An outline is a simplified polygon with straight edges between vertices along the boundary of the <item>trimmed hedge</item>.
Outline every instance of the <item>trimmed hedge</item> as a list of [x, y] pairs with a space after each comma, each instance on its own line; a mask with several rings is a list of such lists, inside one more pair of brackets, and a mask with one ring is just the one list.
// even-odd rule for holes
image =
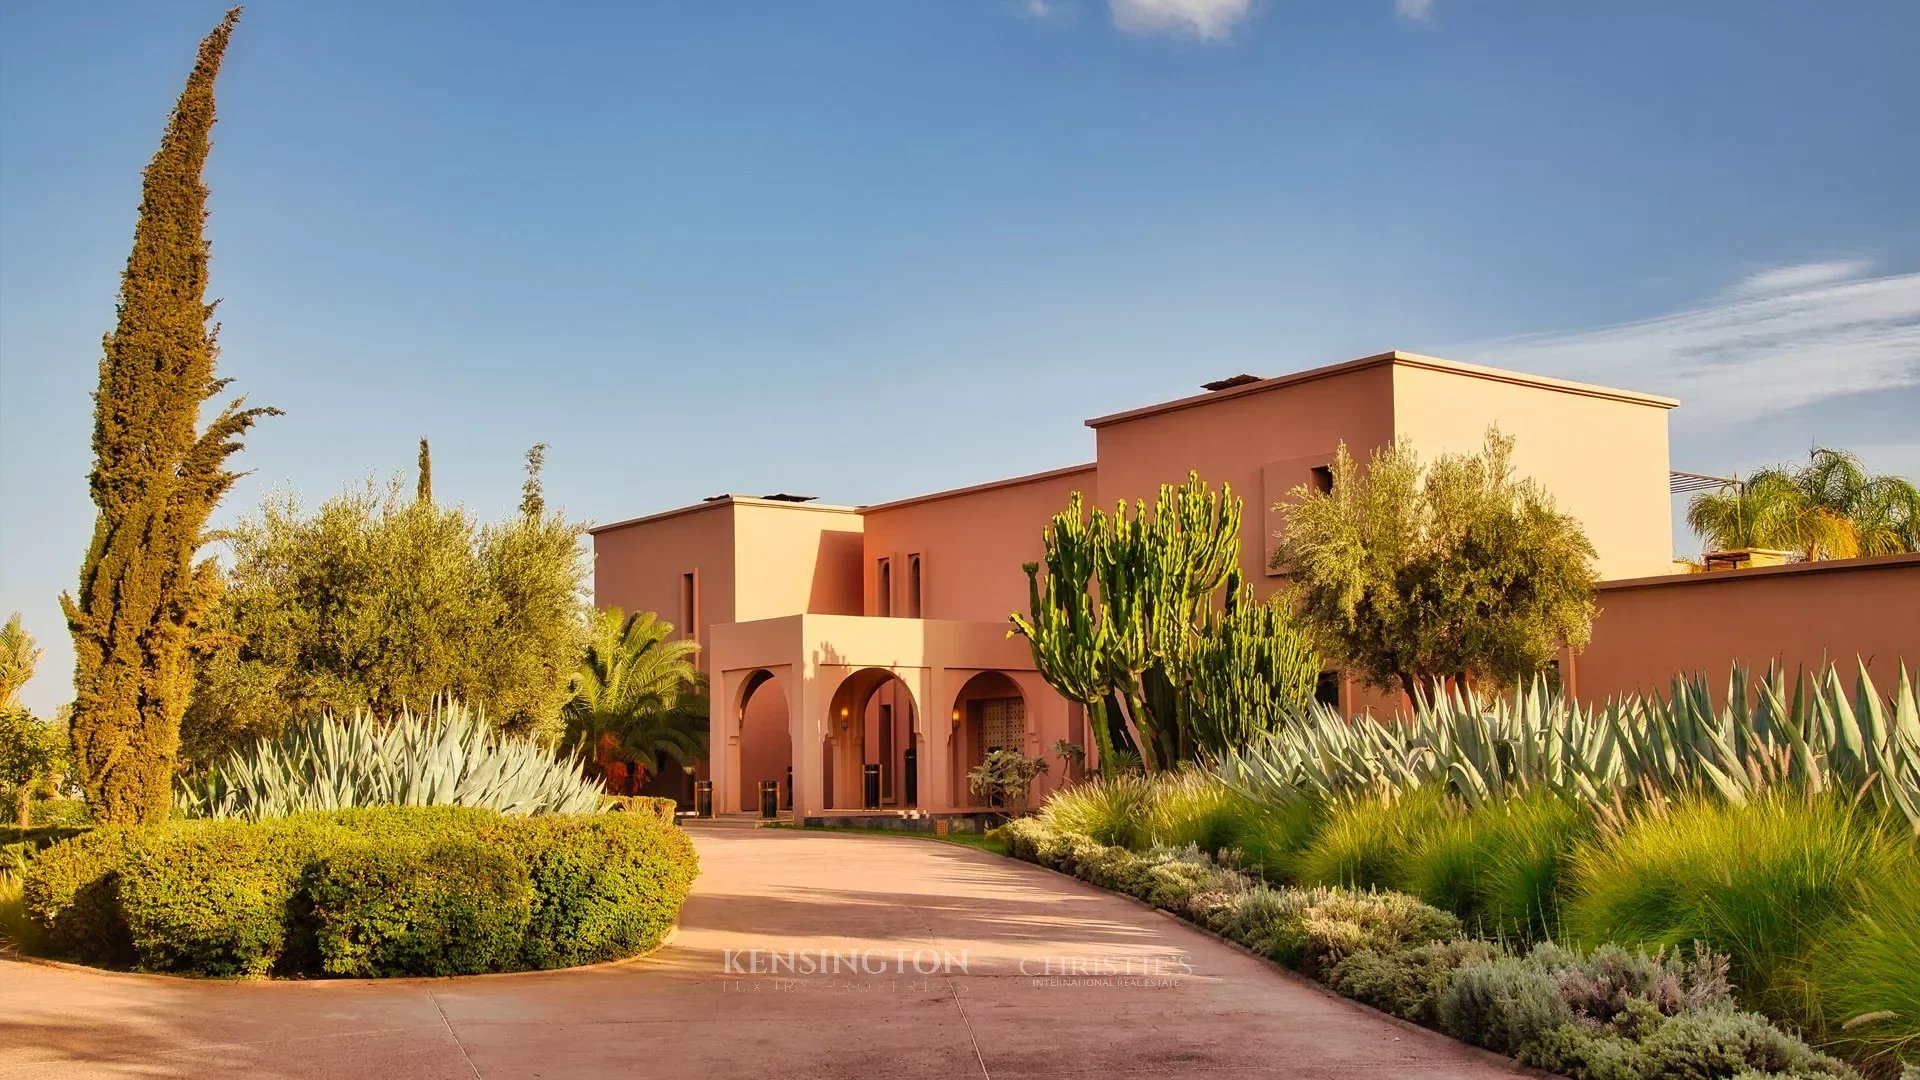
[[525, 940], [522, 965], [533, 968], [574, 966], [633, 954], [654, 947], [669, 930], [698, 868], [684, 831], [647, 815], [614, 813], [579, 817], [545, 817], [530, 819], [508, 838], [528, 867], [536, 896]]
[[184, 823], [135, 837], [120, 872], [119, 907], [139, 966], [147, 970], [188, 972], [216, 976], [261, 976], [278, 966], [286, 950], [295, 898], [300, 889], [302, 870], [320, 854], [346, 842], [351, 833], [329, 821], [288, 817], [258, 824], [233, 820]]
[[103, 826], [39, 850], [22, 881], [22, 903], [29, 917], [48, 933], [48, 946], [59, 954], [85, 962], [117, 965], [132, 962], [133, 950], [128, 930], [120, 912], [121, 867], [126, 862], [133, 837], [123, 826]]
[[531, 877], [518, 857], [475, 836], [409, 839], [396, 844], [356, 841], [326, 856], [307, 870], [303, 883], [309, 899], [319, 971], [329, 975], [356, 977], [472, 974], [517, 968], [535, 896]]
[[1521, 954], [1499, 942], [1463, 937], [1457, 917], [1405, 894], [1331, 887], [1277, 888], [1214, 861], [1193, 846], [1140, 853], [1103, 845], [1084, 835], [1055, 832], [1039, 819], [1025, 817], [1003, 827], [1011, 854], [1147, 901], [1315, 978], [1350, 998], [1575, 1080], [1653, 1080], [1666, 1077], [1833, 1080], [1858, 1076], [1850, 1068], [1733, 1004], [1725, 959], [1703, 952], [1647, 955], [1604, 946], [1589, 953], [1545, 943]]
[[100, 828], [46, 848], [28, 867], [22, 894], [28, 916], [47, 931], [50, 951], [73, 959], [149, 970], [220, 976], [299, 975], [367, 976], [444, 975], [566, 966], [630, 956], [657, 945], [674, 921], [697, 871], [697, 859], [685, 832], [648, 813], [512, 816], [477, 809], [384, 807], [299, 815], [257, 822], [194, 820], [141, 829]]

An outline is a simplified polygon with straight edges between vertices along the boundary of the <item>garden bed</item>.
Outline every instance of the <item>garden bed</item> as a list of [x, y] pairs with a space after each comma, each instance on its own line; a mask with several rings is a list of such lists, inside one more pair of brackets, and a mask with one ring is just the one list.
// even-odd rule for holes
[[1332, 888], [1274, 888], [1249, 873], [1215, 863], [1194, 847], [1139, 853], [1052, 828], [1039, 819], [1021, 819], [1004, 828], [1013, 855], [1145, 901], [1317, 980], [1348, 997], [1539, 1068], [1595, 1080], [1666, 1077], [1833, 1078], [1857, 1076], [1851, 1068], [1734, 1004], [1725, 960], [1700, 949], [1642, 954], [1609, 946], [1587, 951], [1547, 943], [1525, 950], [1465, 935], [1458, 917], [1403, 894]]
[[467, 974], [576, 966], [631, 956], [655, 948], [673, 925], [697, 871], [697, 859], [685, 832], [651, 812], [513, 816], [468, 807], [384, 807], [248, 821], [191, 820], [138, 829], [102, 826], [39, 851], [24, 874], [23, 901], [47, 955], [100, 965], [207, 976], [364, 977]]

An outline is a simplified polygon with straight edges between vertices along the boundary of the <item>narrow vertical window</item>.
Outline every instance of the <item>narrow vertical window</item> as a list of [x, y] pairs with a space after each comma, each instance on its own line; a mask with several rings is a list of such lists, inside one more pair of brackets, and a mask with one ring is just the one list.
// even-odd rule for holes
[[1323, 494], [1328, 494], [1332, 492], [1334, 484], [1332, 469], [1328, 466], [1318, 466], [1311, 469], [1313, 485], [1314, 489]]
[[891, 572], [890, 559], [881, 558], [876, 563], [875, 614], [881, 617], [888, 617], [892, 615], [891, 592]]
[[920, 618], [922, 614], [922, 562], [920, 554], [909, 554], [908, 559], [908, 573], [906, 603], [906, 615], [910, 618]]
[[680, 591], [680, 610], [679, 614], [681, 634], [684, 639], [691, 640], [698, 638], [698, 615], [696, 579], [695, 572], [689, 571], [681, 574]]

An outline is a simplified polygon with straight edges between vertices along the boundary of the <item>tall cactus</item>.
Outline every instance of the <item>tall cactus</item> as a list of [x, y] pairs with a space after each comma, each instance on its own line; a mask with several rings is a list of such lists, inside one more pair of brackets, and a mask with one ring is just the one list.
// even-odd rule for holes
[[1010, 634], [1028, 638], [1038, 672], [1058, 693], [1085, 706], [1100, 769], [1108, 770], [1112, 751], [1104, 708], [1110, 688], [1103, 678], [1102, 656], [1106, 647], [1107, 619], [1097, 616], [1095, 602], [1087, 586], [1094, 572], [1096, 533], [1086, 517], [1082, 495], [1074, 491], [1065, 510], [1055, 515], [1043, 538], [1047, 573], [1044, 584], [1038, 576], [1040, 564], [1031, 562], [1022, 565], [1029, 582], [1031, 619], [1012, 613]]
[[1235, 574], [1229, 582], [1225, 610], [1203, 610], [1194, 647], [1185, 658], [1189, 692], [1181, 697], [1188, 714], [1183, 726], [1198, 747], [1216, 757], [1230, 749], [1248, 745], [1255, 738], [1302, 714], [1311, 704], [1321, 662], [1304, 631], [1294, 625], [1287, 610], [1277, 601], [1262, 603], [1254, 598], [1250, 584], [1239, 582]]
[[[1040, 674], [1063, 695], [1086, 704], [1103, 764], [1109, 757], [1106, 704], [1112, 700], [1146, 768], [1156, 770], [1201, 751], [1215, 753], [1280, 719], [1276, 701], [1309, 696], [1317, 665], [1281, 609], [1257, 606], [1236, 574], [1243, 505], [1225, 484], [1215, 493], [1194, 473], [1181, 486], [1162, 485], [1150, 511], [1144, 501], [1117, 504], [1112, 514], [1086, 509], [1078, 492], [1045, 532], [1047, 576], [1042, 583], [1039, 564], [1028, 564], [1031, 617], [1011, 615], [1012, 633], [1029, 638]], [[1228, 586], [1224, 605], [1217, 597]]]

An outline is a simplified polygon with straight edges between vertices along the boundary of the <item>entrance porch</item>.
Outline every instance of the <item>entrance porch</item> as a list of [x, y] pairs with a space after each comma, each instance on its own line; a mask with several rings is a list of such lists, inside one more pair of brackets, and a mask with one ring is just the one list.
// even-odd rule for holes
[[717, 811], [757, 810], [760, 785], [771, 780], [779, 787], [780, 808], [798, 819], [913, 811], [945, 815], [990, 810], [968, 787], [967, 774], [991, 749], [1014, 749], [1048, 758], [1049, 772], [1036, 782], [1030, 801], [1037, 803], [1059, 780], [1064, 765], [1051, 748], [1059, 739], [1084, 744], [1079, 715], [1037, 675], [1026, 642], [1007, 638], [1005, 624], [836, 615], [802, 615], [713, 626], [708, 661], [712, 694], [710, 762]]

